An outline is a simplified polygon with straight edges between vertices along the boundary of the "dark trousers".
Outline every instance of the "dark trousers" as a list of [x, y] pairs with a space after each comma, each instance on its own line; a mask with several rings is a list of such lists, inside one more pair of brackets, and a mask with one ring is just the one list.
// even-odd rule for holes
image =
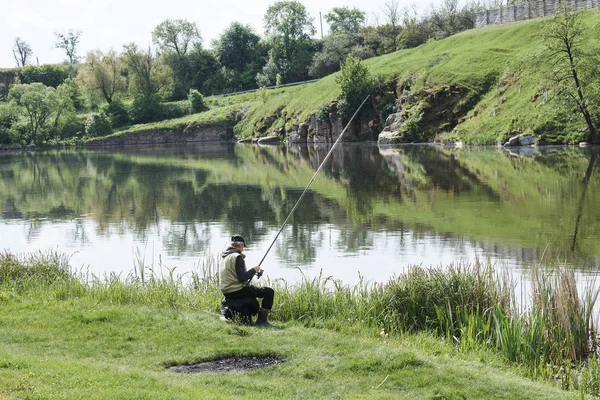
[[274, 289], [267, 287], [262, 287], [262, 288], [251, 286], [247, 286], [242, 289], [234, 292], [229, 293], [225, 293], [224, 296], [229, 299], [238, 299], [247, 297], [258, 298], [262, 299], [261, 307], [269, 310], [272, 308], [274, 296]]

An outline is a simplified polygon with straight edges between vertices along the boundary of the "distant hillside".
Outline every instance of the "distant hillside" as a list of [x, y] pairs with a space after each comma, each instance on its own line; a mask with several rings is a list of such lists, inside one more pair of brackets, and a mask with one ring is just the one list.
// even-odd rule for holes
[[[543, 77], [537, 57], [541, 49], [541, 39], [536, 36], [546, 19], [537, 19], [469, 30], [440, 41], [431, 41], [417, 48], [401, 51], [363, 61], [373, 75], [377, 76], [381, 89], [361, 115], [361, 122], [353, 132], [356, 139], [374, 139], [396, 103], [400, 103], [405, 118], [416, 112], [423, 114], [419, 125], [422, 132], [421, 141], [448, 140], [476, 144], [493, 144], [504, 141], [513, 134], [524, 132], [536, 135], [544, 143], [575, 143], [585, 138], [585, 122], [577, 117], [561, 120], [556, 116], [551, 105], [544, 100]], [[335, 138], [342, 128], [342, 120], [318, 121], [336, 108], [332, 104], [340, 93], [333, 74], [313, 83], [289, 88], [268, 90], [268, 92], [209, 99], [211, 117], [201, 114], [151, 125], [151, 130], [172, 129], [183, 126], [188, 129], [195, 124], [210, 125], [212, 117], [220, 124], [227, 119], [236, 138], [249, 138], [277, 134], [291, 138], [303, 133], [309, 141]], [[585, 21], [591, 29], [598, 21], [597, 10], [585, 11]], [[599, 47], [598, 38], [589, 41], [589, 46]], [[135, 131], [145, 130], [145, 126], [136, 126]]]

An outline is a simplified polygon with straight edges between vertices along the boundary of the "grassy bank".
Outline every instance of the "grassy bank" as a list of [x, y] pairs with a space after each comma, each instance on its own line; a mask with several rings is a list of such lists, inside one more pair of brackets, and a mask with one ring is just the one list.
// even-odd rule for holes
[[[556, 112], [556, 104], [545, 96], [548, 89], [544, 82], [548, 73], [539, 57], [543, 43], [538, 35], [547, 19], [537, 19], [469, 30], [439, 41], [431, 40], [422, 46], [368, 59], [363, 62], [379, 83], [379, 91], [374, 98], [375, 114], [384, 120], [391, 111], [390, 97], [412, 98], [411, 103], [404, 106], [405, 118], [413, 113], [424, 112], [419, 124], [423, 140], [451, 140], [474, 144], [493, 144], [503, 141], [518, 132], [533, 134], [541, 140], [551, 143], [575, 143], [583, 139], [585, 123], [582, 118], [572, 118]], [[323, 106], [335, 101], [340, 92], [334, 74], [313, 83], [293, 87], [270, 90], [262, 95], [253, 93], [223, 98], [218, 97], [208, 98], [211, 114], [198, 114], [178, 120], [164, 121], [151, 126], [168, 129], [194, 123], [209, 124], [213, 121], [221, 121], [235, 109], [241, 118], [232, 122], [238, 138], [273, 134], [271, 130], [304, 122]], [[584, 24], [591, 29], [597, 25], [597, 10], [584, 11]], [[599, 40], [594, 36], [585, 42], [590, 51], [600, 46]], [[266, 128], [262, 122], [265, 117], [271, 117], [272, 125]], [[148, 129], [143, 125], [132, 129]]]
[[[87, 278], [85, 283], [73, 277], [66, 260], [58, 255], [39, 255], [22, 260], [5, 253], [0, 258], [0, 396], [7, 398], [270, 398], [574, 398], [575, 392], [561, 391], [557, 386], [595, 393], [597, 373], [595, 361], [584, 367], [562, 349], [570, 349], [569, 340], [554, 342], [554, 336], [539, 345], [539, 367], [520, 354], [526, 352], [528, 329], [527, 315], [500, 316], [510, 302], [499, 301], [489, 269], [450, 268], [447, 272], [415, 270], [410, 274], [386, 285], [361, 284], [351, 288], [324, 278], [308, 279], [293, 287], [278, 286], [273, 318], [276, 329], [264, 329], [221, 322], [217, 314], [220, 297], [213, 278], [214, 262], [207, 262], [199, 273], [187, 275], [185, 284], [171, 275], [140, 268], [127, 277]], [[166, 370], [167, 366], [192, 363], [228, 355], [276, 355], [286, 360], [283, 364], [257, 371], [242, 373], [175, 374]], [[535, 325], [541, 333], [562, 330], [548, 318]], [[541, 348], [550, 346], [560, 353], [554, 360]], [[512, 359], [502, 344], [511, 342], [517, 356]], [[559, 286], [550, 286], [546, 292], [557, 296]], [[525, 374], [547, 380], [536, 382], [523, 378]], [[492, 312], [482, 307], [498, 301]], [[584, 311], [586, 303], [573, 311]]]

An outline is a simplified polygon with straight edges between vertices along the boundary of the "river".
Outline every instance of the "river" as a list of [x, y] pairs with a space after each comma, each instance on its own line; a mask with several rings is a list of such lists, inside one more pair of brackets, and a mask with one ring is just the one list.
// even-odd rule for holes
[[[583, 277], [594, 276], [600, 265], [600, 169], [597, 150], [567, 147], [528, 149], [512, 152], [495, 148], [449, 148], [421, 145], [381, 148], [372, 144], [344, 144], [337, 147], [262, 264], [269, 279], [295, 283], [304, 276], [313, 277], [321, 274], [351, 285], [361, 281], [384, 282], [413, 265], [434, 266], [484, 261], [518, 274], [536, 264], [567, 264]], [[143, 264], [150, 273], [185, 276], [221, 252], [231, 234], [243, 234], [248, 245], [246, 262], [254, 266], [261, 260], [280, 227], [330, 147], [324, 146], [189, 145], [181, 146], [9, 153], [0, 154], [0, 249], [18, 254], [52, 250], [67, 254], [75, 271], [100, 278], [114, 273], [125, 278]]]

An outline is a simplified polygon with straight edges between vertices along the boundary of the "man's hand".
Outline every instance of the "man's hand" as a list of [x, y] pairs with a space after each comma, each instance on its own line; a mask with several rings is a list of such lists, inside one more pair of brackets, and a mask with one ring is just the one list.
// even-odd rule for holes
[[260, 270], [260, 266], [256, 266], [253, 268], [255, 271], [255, 273], [258, 273]]

